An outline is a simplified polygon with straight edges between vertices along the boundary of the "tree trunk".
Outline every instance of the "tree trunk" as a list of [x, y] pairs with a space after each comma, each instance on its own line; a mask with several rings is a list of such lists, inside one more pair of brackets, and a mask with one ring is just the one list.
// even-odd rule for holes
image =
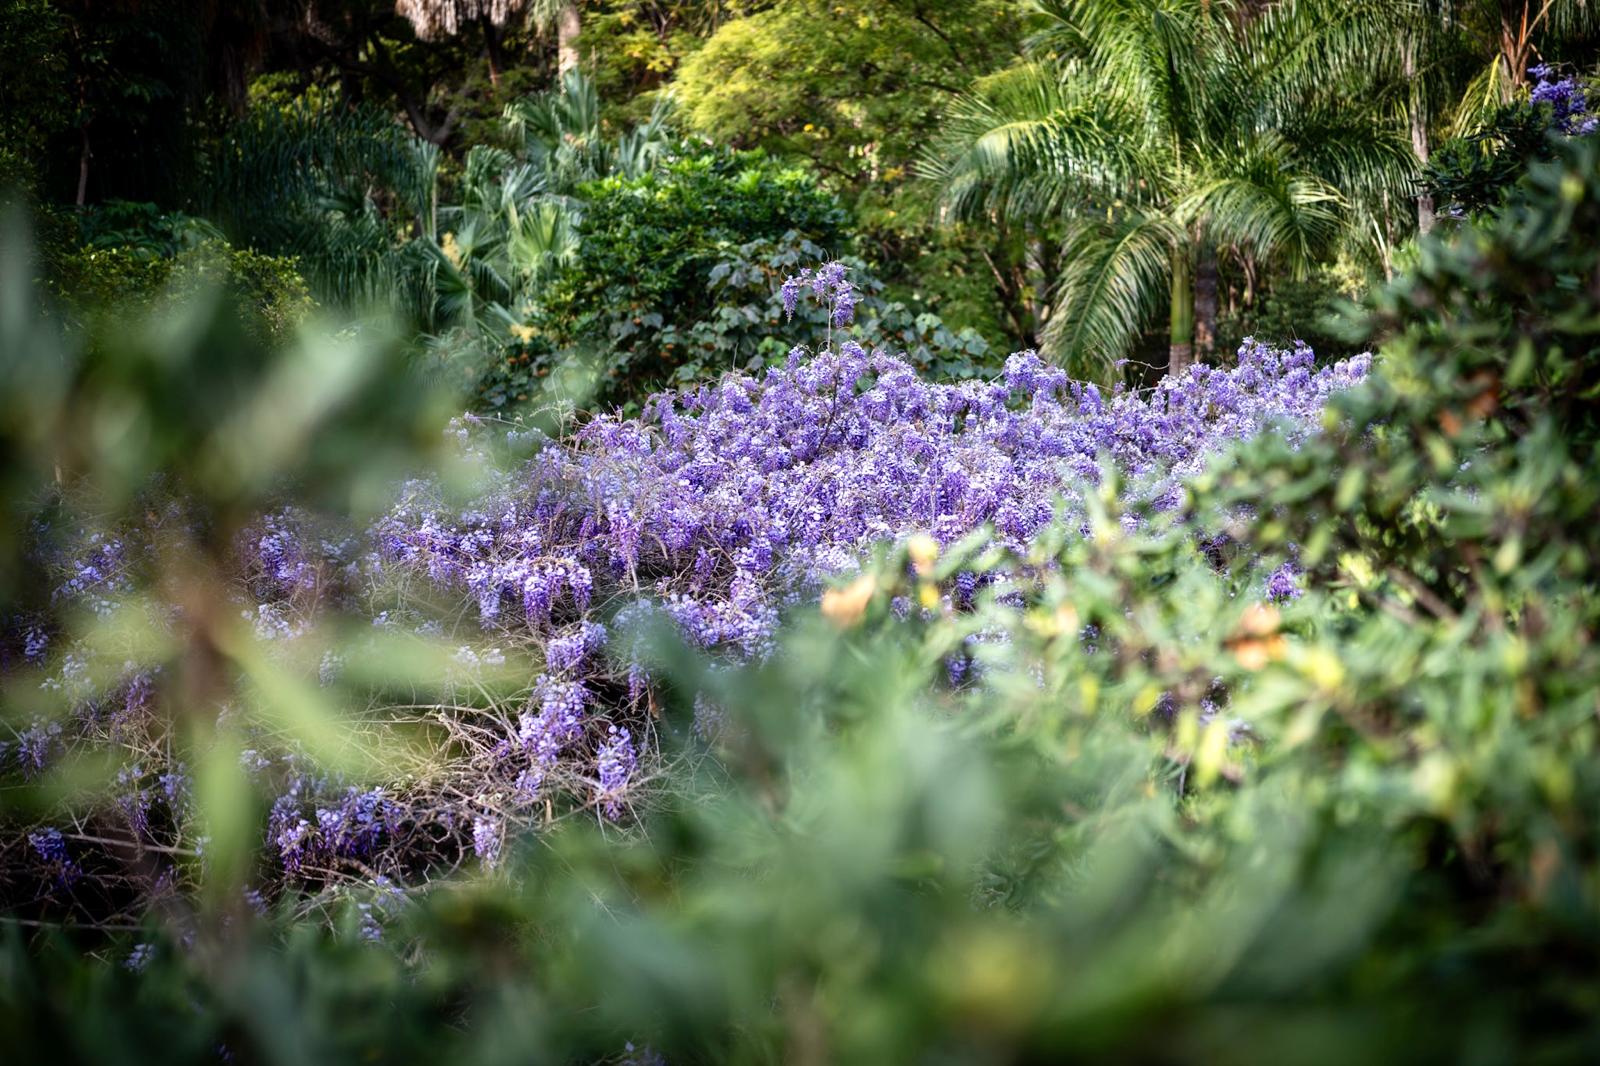
[[1173, 245], [1171, 256], [1171, 273], [1170, 290], [1171, 304], [1168, 375], [1180, 374], [1193, 363], [1194, 343], [1195, 296], [1190, 258], [1191, 250], [1187, 243]]
[[1501, 0], [1500, 54], [1507, 76], [1502, 85], [1502, 103], [1511, 103], [1515, 94], [1525, 83], [1533, 46], [1532, 36], [1549, 10], [1548, 3], [1537, 13], [1531, 12], [1529, 0]]
[[577, 0], [569, 0], [563, 6], [558, 16], [557, 25], [558, 51], [558, 74], [564, 77], [566, 73], [577, 68], [579, 61], [578, 40], [581, 30], [581, 19]]
[[[1410, 136], [1413, 149], [1419, 164], [1427, 164], [1430, 151], [1427, 132], [1426, 97], [1418, 74], [1415, 55], [1416, 45], [1415, 40], [1408, 40], [1404, 47], [1403, 58], [1404, 73], [1409, 87], [1407, 109]], [[1432, 229], [1435, 221], [1435, 207], [1432, 195], [1424, 191], [1418, 194], [1416, 207], [1419, 232], [1425, 234]]]
[[1214, 354], [1216, 343], [1216, 328], [1218, 313], [1218, 263], [1215, 248], [1207, 244], [1201, 246], [1194, 288], [1195, 312], [1194, 338], [1196, 355], [1199, 361], [1204, 361]]
[[500, 82], [500, 72], [502, 65], [497, 30], [491, 19], [485, 14], [479, 14], [479, 21], [485, 44], [485, 50], [491, 82], [493, 86], [498, 87]]
[[1039, 334], [1048, 315], [1047, 294], [1049, 290], [1049, 281], [1044, 244], [1030, 224], [1024, 247], [1023, 264], [1024, 286], [1024, 306], [1029, 319], [1033, 326], [1032, 332]]
[[85, 207], [90, 161], [92, 154], [87, 122], [80, 126], [81, 143], [79, 175], [75, 203], [77, 207]]

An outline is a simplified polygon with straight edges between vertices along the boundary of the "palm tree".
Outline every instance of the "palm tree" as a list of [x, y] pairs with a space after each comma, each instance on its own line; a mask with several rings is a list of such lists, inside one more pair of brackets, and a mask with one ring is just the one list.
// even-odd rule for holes
[[520, 322], [525, 301], [554, 270], [573, 261], [577, 253], [581, 205], [573, 195], [579, 183], [609, 176], [634, 177], [653, 169], [675, 142], [667, 124], [669, 101], [660, 100], [648, 121], [610, 138], [604, 133], [595, 85], [578, 70], [566, 73], [559, 89], [518, 100], [504, 108], [505, 127], [514, 150], [479, 144], [467, 153], [455, 203], [439, 209], [438, 231], [423, 243], [426, 281], [436, 296], [431, 322], [488, 340], [501, 339]]
[[[1526, 87], [1530, 65], [1570, 50], [1575, 55], [1590, 55], [1600, 28], [1600, 5], [1591, 0], [1301, 0], [1269, 9], [1261, 15], [1270, 35], [1294, 43], [1284, 55], [1285, 68], [1311, 80], [1324, 77], [1331, 71], [1365, 70], [1373, 80], [1403, 88], [1408, 135], [1419, 164], [1427, 163], [1436, 131], [1458, 136], [1471, 131]], [[1431, 200], [1424, 191], [1417, 196], [1418, 228], [1426, 232], [1433, 220]]]
[[1062, 271], [1042, 340], [1047, 353], [1083, 372], [1107, 372], [1164, 302], [1170, 309], [1169, 370], [1180, 370], [1210, 346], [1214, 333], [1217, 253], [1220, 249], [1299, 273], [1324, 256], [1376, 200], [1408, 192], [1417, 167], [1393, 107], [1374, 100], [1353, 66], [1313, 83], [1282, 62], [1300, 43], [1273, 35], [1274, 22], [1252, 18], [1233, 0], [1040, 0], [1043, 29], [1031, 40], [1026, 61], [981, 83], [951, 106], [944, 134], [924, 162], [953, 213], [1012, 220], [1061, 220], [1065, 226]]

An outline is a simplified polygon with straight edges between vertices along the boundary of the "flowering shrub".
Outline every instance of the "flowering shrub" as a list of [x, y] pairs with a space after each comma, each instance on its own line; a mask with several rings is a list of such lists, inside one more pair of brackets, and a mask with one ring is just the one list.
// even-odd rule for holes
[[1535, 81], [1527, 101], [1508, 104], [1497, 109], [1479, 129], [1444, 143], [1424, 167], [1423, 183], [1447, 217], [1461, 217], [1493, 209], [1527, 172], [1531, 163], [1555, 159], [1563, 139], [1592, 135], [1600, 124], [1600, 116], [1591, 113], [1591, 89], [1585, 81], [1550, 64], [1538, 64], [1528, 71]]
[[[925, 534], [936, 552], [983, 528], [1019, 555], [1056, 523], [1086, 533], [1087, 500], [1108, 475], [1125, 484], [1131, 503], [1121, 521], [1131, 531], [1153, 516], [1183, 514], [1183, 482], [1231, 444], [1272, 428], [1294, 443], [1315, 430], [1325, 400], [1366, 376], [1366, 355], [1316, 370], [1310, 349], [1276, 350], [1249, 341], [1231, 369], [1196, 367], [1146, 393], [1078, 384], [1028, 351], [1010, 357], [998, 379], [932, 384], [901, 359], [848, 338], [857, 295], [840, 264], [828, 264], [790, 279], [779, 295], [787, 314], [808, 298], [824, 306], [837, 343], [813, 355], [796, 347], [782, 366], [652, 397], [641, 416], [596, 415], [563, 438], [544, 441], [524, 463], [491, 472], [463, 506], [444, 481], [408, 481], [390, 511], [358, 538], [290, 509], [272, 510], [244, 528], [233, 547], [235, 609], [272, 658], [348, 700], [361, 697], [341, 679], [352, 661], [374, 654], [359, 642], [329, 648], [321, 624], [334, 614], [367, 611], [373, 635], [456, 646], [425, 718], [445, 736], [426, 772], [361, 782], [318, 767], [319, 760], [258, 726], [246, 727], [240, 769], [272, 798], [264, 836], [272, 880], [315, 885], [377, 874], [401, 879], [473, 858], [487, 868], [500, 864], [507, 837], [567, 809], [624, 821], [646, 775], [660, 696], [637, 626], [650, 615], [668, 619], [687, 642], [729, 663], [768, 658], [784, 611], [817, 598], [827, 580], [856, 569], [876, 546]], [[146, 669], [108, 669], [82, 641], [55, 646], [39, 615], [17, 631], [18, 646], [70, 713], [31, 725], [0, 753], [11, 772], [35, 776], [72, 748], [104, 747], [126, 761], [111, 814], [74, 813], [109, 823], [65, 837], [49, 826], [49, 876], [65, 877], [67, 851], [103, 839], [203, 854], [204, 827], [194, 817], [162, 712], [160, 677]], [[156, 529], [87, 535], [52, 558], [55, 604], [111, 616], [138, 585], [133, 575]], [[980, 589], [1020, 575], [967, 570], [950, 576], [943, 594], [958, 608], [970, 607]], [[506, 443], [471, 417], [454, 427], [463, 453], [482, 457]], [[1297, 573], [1287, 563], [1262, 586], [1261, 595], [1282, 600], [1298, 594]], [[697, 729], [715, 738], [714, 711], [697, 699]], [[952, 655], [947, 672], [952, 685], [967, 676], [968, 657]]]

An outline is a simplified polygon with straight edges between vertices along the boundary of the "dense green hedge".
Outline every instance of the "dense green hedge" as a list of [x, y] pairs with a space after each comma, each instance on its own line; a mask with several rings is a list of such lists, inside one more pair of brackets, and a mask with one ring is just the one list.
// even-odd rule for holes
[[283, 342], [315, 305], [295, 260], [230, 246], [211, 225], [188, 215], [162, 212], [147, 204], [115, 203], [87, 211], [57, 215], [44, 248], [49, 287], [75, 316], [141, 313], [191, 300], [199, 292], [214, 287], [224, 291], [244, 327], [264, 343]]

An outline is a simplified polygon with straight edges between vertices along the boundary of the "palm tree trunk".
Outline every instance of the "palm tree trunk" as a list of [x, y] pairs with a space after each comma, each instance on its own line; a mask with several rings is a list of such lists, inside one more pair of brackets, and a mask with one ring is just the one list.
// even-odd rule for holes
[[[1407, 107], [1409, 130], [1413, 149], [1419, 164], [1426, 164], [1429, 158], [1429, 147], [1427, 130], [1426, 101], [1417, 71], [1415, 55], [1417, 45], [1415, 40], [1407, 40], [1403, 53], [1403, 70], [1409, 86]], [[1425, 234], [1433, 227], [1435, 219], [1435, 206], [1431, 194], [1424, 191], [1417, 196], [1417, 215], [1419, 232]]]
[[1169, 361], [1168, 374], [1179, 374], [1194, 362], [1195, 296], [1191, 263], [1191, 249], [1186, 242], [1173, 245], [1171, 256]]
[[558, 53], [558, 74], [563, 76], [569, 71], [576, 69], [579, 63], [578, 40], [581, 30], [581, 19], [577, 0], [569, 0], [563, 6], [558, 16], [557, 25]]
[[1200, 250], [1194, 288], [1195, 312], [1194, 340], [1196, 357], [1202, 362], [1214, 354], [1216, 343], [1216, 326], [1218, 314], [1218, 262], [1215, 247], [1205, 243]]
[[1532, 12], [1529, 0], [1500, 0], [1500, 59], [1505, 68], [1506, 78], [1502, 83], [1502, 103], [1511, 103], [1516, 91], [1524, 85], [1533, 47], [1533, 35], [1549, 10], [1548, 2], [1539, 12]]
[[497, 31], [492, 21], [487, 14], [479, 14], [479, 20], [485, 44], [485, 49], [491, 84], [497, 88], [500, 82], [500, 72], [502, 65]]

